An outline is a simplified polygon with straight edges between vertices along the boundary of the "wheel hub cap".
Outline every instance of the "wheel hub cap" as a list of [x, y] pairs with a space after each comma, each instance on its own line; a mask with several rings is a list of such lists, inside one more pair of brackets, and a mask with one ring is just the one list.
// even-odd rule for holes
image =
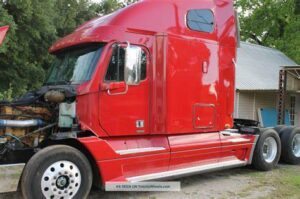
[[265, 141], [263, 145], [263, 156], [264, 160], [268, 163], [272, 163], [275, 159], [277, 155], [277, 151], [278, 149], [276, 140], [272, 137], [268, 137]]
[[42, 177], [41, 182], [41, 187], [43, 195], [48, 199], [57, 199], [55, 198], [64, 199], [72, 198], [75, 196], [79, 189], [81, 182], [81, 176], [80, 172], [78, 168], [74, 163], [67, 161], [58, 161], [49, 166], [45, 171]]
[[296, 134], [293, 139], [292, 143], [292, 147], [293, 153], [296, 157], [300, 157], [300, 134]]
[[67, 176], [61, 176], [57, 179], [56, 183], [57, 187], [63, 189], [67, 187], [69, 182], [69, 177]]

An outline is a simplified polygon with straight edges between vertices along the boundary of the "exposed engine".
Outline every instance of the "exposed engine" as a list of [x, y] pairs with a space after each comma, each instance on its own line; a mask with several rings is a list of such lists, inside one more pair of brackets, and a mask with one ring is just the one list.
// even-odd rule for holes
[[20, 141], [24, 144], [31, 146], [36, 146], [38, 142], [37, 138], [42, 140], [41, 133], [37, 134], [37, 133], [31, 135], [35, 130], [46, 125], [47, 124], [51, 123], [51, 119], [52, 115], [51, 111], [47, 108], [43, 107], [25, 106], [24, 107], [20, 106], [5, 106], [1, 107], [0, 114], [0, 134], [1, 138], [0, 143], [4, 143], [10, 140], [15, 140]]
[[[10, 153], [14, 153], [20, 150], [28, 150], [32, 154], [37, 147], [51, 136], [55, 135], [59, 132], [70, 132], [73, 127], [76, 126], [76, 118], [75, 111], [76, 107], [75, 101], [76, 95], [72, 86], [56, 87], [44, 87], [40, 90], [35, 92], [29, 92], [19, 99], [10, 102], [4, 101], [0, 102], [0, 162], [10, 162], [13, 160], [9, 160]], [[17, 156], [15, 153], [10, 156]]]

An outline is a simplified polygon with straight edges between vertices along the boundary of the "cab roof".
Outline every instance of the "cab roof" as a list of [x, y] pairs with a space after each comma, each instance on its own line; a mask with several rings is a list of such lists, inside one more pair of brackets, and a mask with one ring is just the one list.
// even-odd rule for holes
[[[99, 17], [87, 22], [79, 27], [71, 34], [61, 39], [52, 46], [49, 50], [52, 53], [68, 47], [85, 43], [108, 42], [118, 39], [118, 34], [121, 34], [127, 31], [136, 31], [141, 32], [144, 34], [154, 34], [161, 33], [183, 35], [195, 37], [199, 37], [212, 40], [218, 40], [220, 28], [218, 25], [223, 25], [224, 20], [232, 20], [233, 13], [232, 10], [232, 0], [188, 0], [190, 1], [182, 0], [143, 0], [119, 10], [109, 15]], [[187, 12], [192, 9], [209, 9], [214, 13], [216, 25], [214, 32], [210, 33], [206, 33], [196, 32], [189, 29], [186, 24], [186, 18]], [[231, 9], [225, 9], [227, 4]], [[218, 9], [222, 9], [222, 12], [219, 12]]]

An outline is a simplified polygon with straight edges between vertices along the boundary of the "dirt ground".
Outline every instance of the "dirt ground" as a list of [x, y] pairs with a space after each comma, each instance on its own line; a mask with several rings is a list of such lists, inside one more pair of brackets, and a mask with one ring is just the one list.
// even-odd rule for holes
[[[280, 165], [278, 168], [270, 172], [260, 172], [247, 168], [234, 169], [218, 172], [192, 176], [178, 179], [181, 183], [182, 188], [181, 192], [148, 192], [144, 193], [136, 192], [126, 192], [112, 193], [97, 191], [92, 191], [89, 198], [90, 199], [136, 199], [192, 199], [197, 198], [206, 199], [228, 199], [226, 198], [235, 199], [239, 198], [248, 199], [256, 199], [260, 198], [275, 199], [300, 199], [300, 165], [296, 166]], [[0, 194], [0, 199], [17, 199], [21, 198], [20, 193], [13, 193], [9, 194]]]

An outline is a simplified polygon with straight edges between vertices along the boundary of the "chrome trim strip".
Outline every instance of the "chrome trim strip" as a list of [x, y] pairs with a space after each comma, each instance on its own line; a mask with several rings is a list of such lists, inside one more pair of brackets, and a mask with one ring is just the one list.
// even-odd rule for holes
[[250, 143], [248, 142], [252, 140], [251, 139], [243, 138], [236, 138], [229, 140], [230, 142], [237, 143], [245, 142]]
[[4, 165], [0, 165], [0, 193], [12, 192], [17, 191], [18, 186], [23, 170], [25, 166], [25, 163], [21, 163], [23, 164], [16, 164]]
[[147, 148], [139, 148], [131, 149], [121, 150], [117, 150], [116, 153], [118, 153], [120, 155], [126, 155], [130, 154], [143, 153], [150, 152], [163, 151], [167, 149], [163, 147], [149, 147]]
[[247, 162], [239, 160], [232, 160], [230, 161], [221, 162], [205, 165], [204, 165], [193, 167], [188, 168], [169, 171], [158, 173], [151, 174], [127, 178], [128, 181], [133, 182], [147, 181], [155, 179], [163, 179], [171, 177], [177, 177], [187, 175], [203, 173], [214, 171], [242, 166], [248, 165], [247, 164]]
[[260, 135], [255, 135], [255, 139], [251, 150], [250, 155], [248, 162], [248, 164], [252, 164], [252, 160], [253, 160], [254, 153], [256, 146], [259, 136]]
[[242, 135], [240, 133], [232, 131], [230, 131], [224, 130], [226, 131], [222, 131], [219, 133], [223, 136], [234, 136], [239, 137]]

